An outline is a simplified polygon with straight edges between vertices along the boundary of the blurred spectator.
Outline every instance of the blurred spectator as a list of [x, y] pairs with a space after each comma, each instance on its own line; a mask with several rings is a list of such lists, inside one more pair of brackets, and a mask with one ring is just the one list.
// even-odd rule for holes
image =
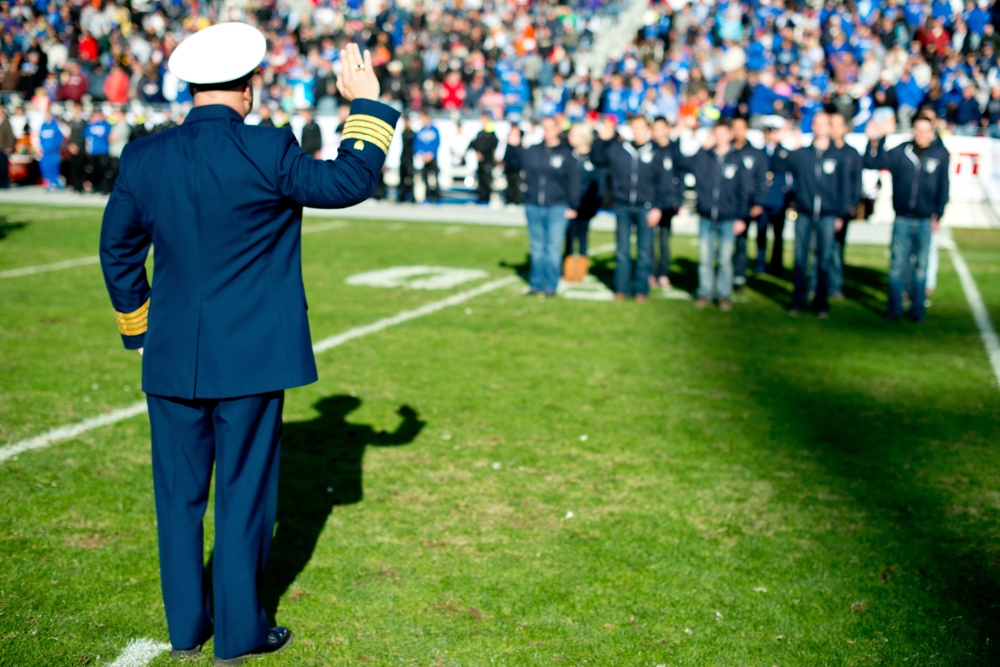
[[45, 111], [45, 119], [38, 132], [39, 144], [41, 149], [40, 164], [40, 170], [43, 183], [49, 190], [63, 189], [60, 179], [61, 151], [65, 138], [58, 122], [54, 117], [51, 108]]
[[414, 147], [415, 135], [408, 116], [403, 114], [403, 129], [399, 134], [401, 147], [399, 173], [399, 184], [397, 192], [397, 202], [414, 202]]
[[16, 146], [16, 138], [5, 107], [0, 104], [0, 188], [6, 189], [10, 186], [9, 175], [9, 156], [13, 153]]
[[60, 80], [60, 84], [57, 90], [57, 100], [61, 102], [80, 102], [87, 91], [89, 82], [87, 77], [82, 73], [82, 69], [80, 63], [76, 61], [70, 61], [67, 65], [67, 70], [63, 74]]
[[128, 123], [122, 108], [118, 107], [112, 112], [109, 140], [109, 151], [108, 155], [109, 161], [107, 172], [108, 181], [105, 185], [105, 190], [111, 192], [118, 177], [120, 160], [122, 153], [130, 138], [132, 130]]
[[492, 184], [493, 170], [496, 160], [495, 154], [499, 144], [494, 128], [494, 123], [488, 115], [484, 114], [480, 116], [481, 128], [469, 148], [475, 152], [477, 164], [476, 170], [477, 186], [477, 204], [489, 204], [492, 193]]
[[73, 105], [72, 118], [69, 124], [69, 134], [67, 148], [70, 158], [70, 183], [74, 191], [78, 193], [83, 193], [88, 160], [86, 135], [87, 122], [83, 117], [83, 109], [81, 104], [77, 103]]
[[116, 65], [112, 67], [108, 77], [105, 79], [103, 89], [105, 99], [111, 103], [117, 105], [123, 105], [128, 102], [130, 94], [130, 86], [131, 82], [130, 78], [122, 68]]
[[104, 117], [100, 110], [94, 110], [84, 131], [87, 153], [89, 157], [89, 166], [91, 174], [92, 191], [96, 193], [110, 193], [109, 184], [111, 179], [109, 174], [110, 162], [110, 152], [111, 126]]
[[440, 146], [440, 133], [434, 126], [429, 113], [425, 110], [420, 113], [421, 126], [414, 139], [414, 152], [418, 172], [421, 176], [425, 189], [425, 195], [424, 200], [433, 203], [439, 203], [441, 197], [439, 180], [438, 153]]
[[301, 146], [304, 151], [318, 160], [321, 156], [323, 148], [323, 142], [321, 129], [318, 123], [316, 122], [310, 109], [301, 109], [300, 115], [304, 124], [301, 133]]
[[[504, 166], [504, 173], [506, 182], [505, 201], [508, 206], [519, 206], [522, 201], [521, 176], [519, 164], [513, 156], [522, 139], [522, 129], [515, 123], [510, 128], [503, 158]], [[510, 148], [513, 141], [515, 148]]]
[[957, 104], [954, 115], [954, 130], [957, 135], [974, 136], [978, 133], [982, 119], [982, 111], [979, 102], [975, 97], [976, 89], [970, 85], [964, 88], [962, 92], [962, 98]]

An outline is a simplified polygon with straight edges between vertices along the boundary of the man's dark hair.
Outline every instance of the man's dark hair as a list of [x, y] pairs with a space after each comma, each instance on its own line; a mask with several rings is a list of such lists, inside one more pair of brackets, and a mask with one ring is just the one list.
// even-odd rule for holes
[[912, 122], [915, 123], [919, 121], [923, 121], [930, 122], [933, 126], [935, 120], [930, 114], [925, 112], [922, 112], [917, 114], [914, 118]]
[[662, 116], [657, 116], [653, 118], [653, 124], [660, 122], [667, 123], [665, 124], [670, 125], [669, 121], [666, 117]]
[[717, 121], [715, 125], [723, 127], [730, 129], [732, 128], [732, 119], [728, 117], [722, 117]]
[[248, 85], [254, 73], [254, 71], [236, 79], [226, 82], [206, 84], [189, 84], [190, 91], [192, 96], [200, 92], [219, 91], [242, 92], [244, 88]]
[[644, 115], [640, 114], [629, 114], [626, 121], [631, 122], [637, 120], [641, 120], [649, 124], [650, 122], [648, 118]]

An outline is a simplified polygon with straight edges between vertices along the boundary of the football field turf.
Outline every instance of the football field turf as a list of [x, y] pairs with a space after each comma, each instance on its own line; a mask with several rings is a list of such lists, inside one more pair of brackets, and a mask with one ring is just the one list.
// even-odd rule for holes
[[[526, 254], [523, 229], [306, 218], [303, 258], [313, 340], [318, 343], [319, 383], [287, 392], [278, 519], [266, 594], [268, 609], [297, 635], [289, 650], [251, 665], [623, 665], [991, 665], [1000, 660], [1000, 391], [948, 251], [942, 251], [939, 285], [924, 325], [884, 321], [886, 248], [848, 247], [847, 302], [833, 304], [831, 321], [788, 318], [788, 279], [752, 279], [748, 298], [731, 312], [697, 311], [687, 301], [655, 298], [646, 304], [520, 297]], [[138, 414], [0, 461], [0, 667], [114, 664], [132, 639], [167, 642], [158, 575], [147, 418]], [[0, 448], [141, 402], [138, 354], [123, 351], [95, 256], [101, 210], [7, 205], [0, 209]], [[955, 231], [955, 237], [995, 323], [1000, 322], [1000, 232]], [[415, 265], [480, 270], [443, 290], [348, 283], [358, 273]], [[697, 261], [693, 238], [676, 237], [679, 287], [693, 288]], [[608, 280], [613, 256], [597, 255], [594, 273]], [[606, 245], [612, 236], [595, 232], [591, 245]], [[64, 262], [64, 269], [16, 272]], [[209, 665], [210, 647], [201, 658], [184, 664]], [[163, 652], [149, 664], [172, 664]]]

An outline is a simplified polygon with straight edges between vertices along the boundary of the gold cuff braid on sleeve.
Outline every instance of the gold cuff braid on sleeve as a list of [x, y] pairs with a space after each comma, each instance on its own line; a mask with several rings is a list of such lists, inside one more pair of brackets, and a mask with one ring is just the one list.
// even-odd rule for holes
[[383, 120], [367, 114], [351, 114], [345, 122], [342, 135], [342, 142], [347, 146], [347, 140], [361, 140], [372, 144], [387, 154], [394, 132], [394, 128]]
[[115, 310], [115, 315], [119, 331], [122, 335], [131, 336], [139, 335], [145, 333], [148, 327], [148, 313], [151, 299], [147, 299], [141, 307], [130, 313], [121, 313]]

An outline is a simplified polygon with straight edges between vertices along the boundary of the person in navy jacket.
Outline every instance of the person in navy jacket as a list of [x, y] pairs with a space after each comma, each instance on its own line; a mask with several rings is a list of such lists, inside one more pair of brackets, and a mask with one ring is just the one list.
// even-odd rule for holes
[[[733, 132], [733, 149], [740, 157], [745, 167], [750, 173], [753, 186], [753, 193], [749, 217], [759, 227], [759, 221], [764, 212], [763, 204], [767, 196], [767, 183], [768, 161], [765, 153], [751, 144], [747, 138], [748, 124], [745, 118], [734, 118], [732, 122]], [[747, 280], [748, 258], [747, 248], [749, 223], [742, 233], [736, 236], [734, 260], [734, 286], [737, 292], [745, 288]]]
[[570, 145], [562, 140], [560, 120], [552, 116], [541, 119], [543, 138], [541, 143], [524, 149], [520, 148], [520, 135], [508, 136], [507, 160], [515, 167], [524, 171], [527, 189], [524, 197], [529, 236], [531, 260], [528, 295], [556, 296], [561, 270], [560, 265], [564, 240], [569, 221], [576, 218], [581, 195], [580, 166]]
[[796, 318], [807, 309], [809, 289], [808, 260], [813, 237], [816, 237], [817, 279], [813, 308], [821, 318], [829, 318], [829, 286], [835, 233], [842, 228], [849, 213], [852, 190], [848, 165], [843, 153], [831, 139], [831, 124], [829, 114], [820, 111], [813, 120], [813, 140], [811, 146], [798, 148], [783, 155], [781, 151], [775, 167], [791, 173], [794, 179], [793, 191], [797, 206], [793, 299], [790, 314]]
[[717, 297], [720, 310], [726, 312], [732, 309], [734, 238], [745, 230], [754, 196], [754, 185], [751, 173], [746, 167], [742, 156], [732, 146], [733, 133], [730, 119], [722, 118], [713, 127], [703, 148], [692, 156], [681, 156], [681, 167], [695, 176], [696, 210], [700, 217], [699, 232], [699, 273], [696, 308], [704, 308], [710, 305], [713, 297]]
[[[102, 269], [124, 345], [142, 354], [142, 384], [149, 410], [162, 591], [174, 656], [195, 655], [214, 628], [215, 665], [239, 665], [247, 656], [281, 650], [292, 638], [287, 628], [269, 629], [260, 590], [274, 526], [284, 390], [317, 381], [300, 260], [302, 207], [346, 208], [371, 196], [399, 114], [376, 100], [380, 91], [369, 54], [351, 43], [342, 54], [338, 90], [352, 104], [336, 161], [318, 161], [303, 150], [289, 131], [243, 124], [252, 106], [251, 77], [266, 52], [265, 36], [247, 24], [223, 23], [197, 32], [179, 45], [168, 62], [171, 72], [193, 85], [194, 107], [182, 125], [128, 144], [122, 155], [120, 174], [104, 214], [100, 243]], [[202, 522], [215, 466], [215, 544], [210, 596], [204, 576]], [[156, 247], [156, 277], [150, 285], [145, 266], [151, 245]]]
[[661, 217], [657, 226], [653, 231], [653, 251], [659, 246], [659, 254], [655, 261], [649, 285], [665, 289], [670, 289], [671, 245], [672, 221], [683, 205], [684, 187], [682, 180], [683, 175], [675, 164], [678, 160], [679, 150], [679, 142], [671, 139], [672, 129], [668, 120], [662, 116], [653, 119], [652, 137], [657, 149], [656, 159], [667, 173], [666, 179], [663, 184], [663, 198], [660, 203]]
[[873, 123], [867, 128], [870, 145], [863, 158], [863, 168], [887, 170], [893, 179], [893, 205], [896, 215], [893, 228], [889, 274], [888, 319], [898, 321], [903, 315], [902, 293], [906, 284], [910, 265], [914, 265], [911, 296], [912, 302], [909, 317], [916, 322], [922, 322], [925, 315], [925, 291], [928, 259], [932, 232], [937, 230], [949, 197], [950, 156], [942, 142], [937, 139], [932, 118], [921, 112], [912, 123], [913, 139], [890, 150], [885, 149], [883, 132]]
[[[594, 145], [592, 161], [597, 166], [606, 168], [611, 177], [616, 223], [615, 298], [620, 301], [633, 294], [639, 303], [647, 300], [650, 287], [649, 282], [653, 261], [653, 229], [661, 222], [663, 209], [667, 207], [667, 180], [674, 175], [665, 170], [656, 144], [651, 141], [651, 126], [644, 116], [631, 116], [628, 121], [633, 137], [629, 140], [618, 140], [614, 122], [606, 117], [599, 129], [599, 139]], [[634, 275], [632, 275], [631, 238], [634, 228], [637, 242], [637, 258]]]
[[[770, 117], [765, 120], [764, 134], [765, 144], [763, 150], [767, 164], [767, 170], [765, 174], [765, 195], [763, 203], [763, 214], [758, 221], [757, 236], [757, 251], [755, 272], [761, 274], [766, 271], [780, 277], [784, 272], [783, 255], [784, 249], [783, 238], [784, 228], [792, 187], [792, 177], [788, 172], [778, 168], [780, 163], [789, 152], [779, 144], [779, 130], [784, 126], [784, 120], [777, 117]], [[767, 260], [767, 228], [772, 228], [773, 242], [770, 261]]]
[[847, 214], [840, 229], [836, 230], [831, 258], [829, 291], [832, 298], [843, 299], [844, 275], [844, 266], [847, 235], [850, 221], [856, 217], [862, 196], [862, 159], [857, 150], [845, 141], [848, 128], [847, 118], [837, 113], [831, 115], [831, 137], [835, 146], [842, 154], [845, 168], [848, 191], [847, 202]]

